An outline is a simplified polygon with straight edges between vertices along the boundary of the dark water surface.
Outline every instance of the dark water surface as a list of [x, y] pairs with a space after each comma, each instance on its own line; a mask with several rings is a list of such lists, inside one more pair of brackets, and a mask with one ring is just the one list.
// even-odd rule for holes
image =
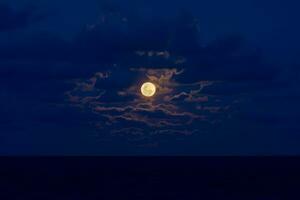
[[195, 199], [220, 199], [263, 200], [294, 199], [299, 199], [300, 195], [300, 158], [294, 157], [2, 157], [0, 161], [0, 199], [44, 199], [62, 200], [117, 199], [180, 199], [184, 200]]

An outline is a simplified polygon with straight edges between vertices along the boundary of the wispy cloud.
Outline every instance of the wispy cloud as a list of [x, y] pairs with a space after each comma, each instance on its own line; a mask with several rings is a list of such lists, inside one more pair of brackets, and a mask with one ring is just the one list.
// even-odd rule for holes
[[[174, 135], [188, 136], [202, 132], [196, 124], [200, 122], [206, 124], [214, 123], [216, 121], [211, 121], [212, 115], [218, 113], [227, 111], [221, 108], [226, 105], [217, 105], [208, 107], [200, 105], [207, 103], [211, 99], [201, 90], [214, 84], [213, 81], [200, 81], [193, 83], [181, 83], [176, 81], [176, 77], [184, 74], [184, 69], [168, 68], [154, 69], [156, 68], [132, 68], [127, 71], [133, 74], [140, 82], [151, 81], [157, 86], [157, 95], [149, 100], [140, 94], [140, 85], [135, 83], [120, 91], [118, 88], [109, 88], [104, 92], [97, 83], [98, 81], [105, 82], [105, 80], [113, 77], [115, 71], [108, 73], [98, 72], [92, 77], [86, 80], [76, 80], [74, 90], [66, 92], [68, 100], [71, 104], [76, 104], [93, 113], [100, 116], [105, 120], [101, 122], [93, 122], [100, 130], [109, 131], [113, 135], [127, 135], [131, 134], [135, 136], [136, 141], [137, 137], [144, 138], [150, 138], [154, 139], [160, 135], [163, 137]], [[111, 95], [108, 93], [114, 93], [119, 96], [119, 100], [114, 102], [103, 101], [106, 95]]]

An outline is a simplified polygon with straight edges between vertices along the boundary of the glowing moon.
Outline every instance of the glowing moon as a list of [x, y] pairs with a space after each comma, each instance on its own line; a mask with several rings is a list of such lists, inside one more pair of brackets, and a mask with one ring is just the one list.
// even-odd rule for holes
[[153, 83], [149, 82], [147, 82], [143, 84], [141, 88], [141, 92], [143, 96], [144, 95], [146, 97], [151, 97], [155, 95], [156, 91], [156, 87]]

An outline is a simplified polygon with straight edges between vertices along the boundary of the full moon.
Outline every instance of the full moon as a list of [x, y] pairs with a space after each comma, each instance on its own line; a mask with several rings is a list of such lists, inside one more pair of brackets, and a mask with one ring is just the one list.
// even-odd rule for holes
[[156, 87], [153, 83], [149, 82], [147, 82], [143, 84], [141, 88], [141, 92], [143, 96], [144, 95], [146, 97], [151, 97], [155, 95], [156, 91]]

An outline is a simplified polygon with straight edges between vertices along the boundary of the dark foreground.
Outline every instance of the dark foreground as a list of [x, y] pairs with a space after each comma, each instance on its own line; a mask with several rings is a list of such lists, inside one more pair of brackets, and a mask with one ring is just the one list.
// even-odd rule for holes
[[154, 157], [44, 157], [26, 158], [9, 157], [0, 159], [0, 200], [21, 199], [85, 200], [96, 199], [140, 199], [178, 199], [182, 200], [197, 199], [218, 199], [267, 200], [290, 199], [300, 199], [300, 158], [268, 157]]

